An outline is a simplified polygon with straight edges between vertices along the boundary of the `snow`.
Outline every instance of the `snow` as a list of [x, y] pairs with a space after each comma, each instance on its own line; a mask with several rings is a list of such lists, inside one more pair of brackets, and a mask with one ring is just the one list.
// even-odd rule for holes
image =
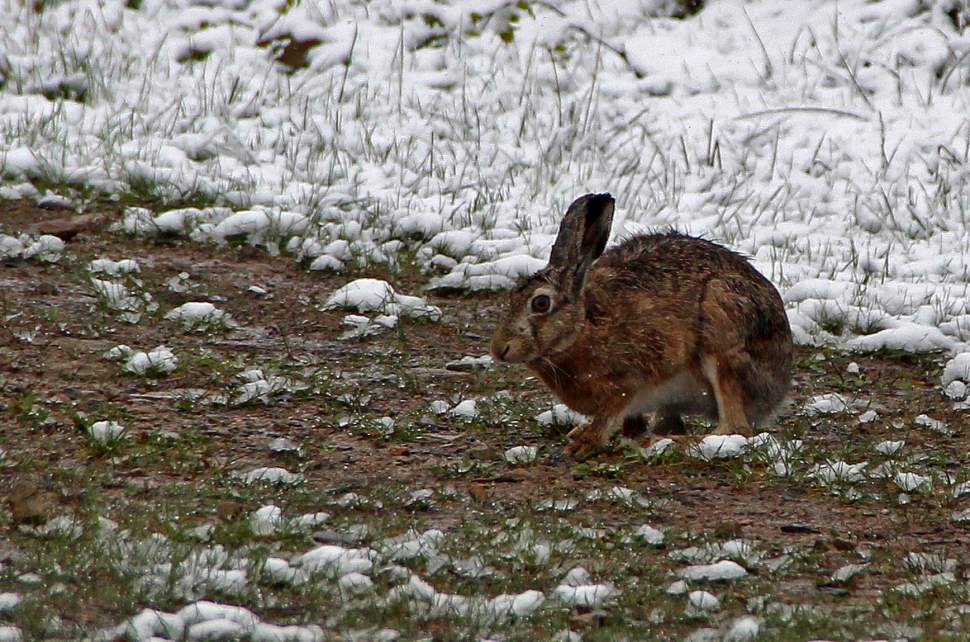
[[951, 399], [963, 399], [967, 397], [968, 391], [967, 385], [962, 380], [953, 380], [944, 386], [944, 395]]
[[720, 600], [714, 595], [706, 591], [698, 590], [688, 593], [688, 604], [687, 611], [689, 615], [696, 614], [701, 614], [706, 612], [715, 611], [720, 608]]
[[665, 590], [666, 593], [670, 595], [681, 595], [688, 592], [688, 586], [686, 582], [682, 580], [678, 580], [671, 583]]
[[527, 617], [541, 607], [545, 599], [544, 593], [534, 590], [528, 590], [516, 595], [502, 594], [490, 599], [442, 593], [416, 575], [411, 574], [406, 585], [395, 587], [389, 595], [389, 600], [406, 599], [411, 609], [421, 615], [436, 617], [469, 617], [489, 621], [511, 617]]
[[705, 437], [697, 444], [690, 445], [687, 450], [688, 454], [697, 458], [707, 461], [718, 459], [725, 459], [736, 458], [745, 452], [749, 446], [748, 439], [741, 435], [736, 434], [732, 435], [709, 435]]
[[595, 608], [607, 603], [618, 596], [618, 591], [610, 584], [584, 584], [576, 586], [561, 584], [554, 589], [553, 593], [556, 599], [565, 604], [572, 606], [579, 606]]
[[140, 272], [140, 267], [136, 260], [130, 259], [124, 259], [117, 261], [105, 258], [90, 261], [87, 268], [90, 273], [103, 273], [112, 276], [119, 276], [125, 274], [135, 274]]
[[259, 368], [251, 368], [236, 375], [244, 382], [237, 389], [237, 394], [232, 400], [232, 405], [243, 405], [257, 400], [267, 405], [271, 403], [276, 396], [291, 392], [295, 392], [307, 389], [308, 384], [292, 380], [288, 378], [265, 373]]
[[236, 640], [242, 638], [248, 631], [246, 627], [240, 624], [227, 619], [213, 619], [190, 625], [187, 630], [187, 639], [194, 641], [205, 641]]
[[946, 558], [941, 555], [918, 552], [909, 552], [905, 558], [907, 566], [915, 572], [924, 574], [928, 574], [950, 572], [955, 572], [959, 565], [958, 560], [953, 558]]
[[959, 484], [954, 487], [952, 491], [952, 496], [955, 498], [959, 498], [965, 495], [970, 494], [970, 480]]
[[357, 595], [370, 592], [373, 588], [373, 581], [367, 576], [361, 573], [355, 572], [349, 572], [340, 577], [338, 581], [338, 585], [341, 591], [350, 595]]
[[281, 467], [257, 467], [245, 473], [241, 473], [237, 476], [243, 483], [250, 484], [262, 483], [291, 485], [299, 483], [303, 481], [302, 475], [292, 473]]
[[920, 426], [924, 427], [933, 432], [945, 435], [950, 434], [950, 431], [946, 423], [936, 419], [934, 419], [925, 414], [921, 414], [914, 419], [914, 423]]
[[33, 258], [40, 261], [48, 263], [55, 263], [59, 261], [65, 248], [65, 244], [60, 238], [50, 235], [41, 235], [34, 240], [26, 244], [21, 253], [22, 257], [26, 259]]
[[448, 411], [449, 414], [455, 417], [467, 420], [474, 420], [478, 415], [477, 401], [473, 399], [466, 399], [457, 404]]
[[187, 302], [165, 313], [164, 319], [180, 322], [184, 328], [191, 329], [203, 326], [222, 326], [233, 325], [230, 316], [225, 312], [217, 308], [214, 304], [207, 302]]
[[915, 353], [954, 349], [957, 344], [956, 340], [946, 336], [937, 328], [915, 323], [904, 323], [898, 327], [886, 329], [870, 335], [860, 336], [847, 341], [846, 345], [851, 350], [862, 352], [869, 352], [887, 349], [892, 349]]
[[376, 554], [370, 549], [361, 548], [357, 549], [348, 549], [335, 545], [323, 545], [297, 556], [292, 562], [293, 566], [298, 567], [309, 573], [321, 573], [339, 577], [351, 573], [369, 573], [373, 567], [372, 557]]
[[905, 445], [905, 441], [901, 440], [886, 440], [877, 444], [874, 448], [875, 451], [886, 456], [892, 456], [898, 453]]
[[94, 278], [91, 278], [91, 285], [96, 294], [105, 301], [105, 303], [109, 308], [117, 310], [135, 310], [138, 308], [140, 301], [131, 295], [127, 287], [123, 284], [116, 282]]
[[945, 572], [926, 576], [921, 580], [917, 582], [908, 582], [895, 586], [893, 590], [910, 597], [918, 597], [936, 588], [947, 586], [956, 582], [956, 578], [954, 574], [949, 572]]
[[565, 404], [555, 404], [552, 408], [539, 414], [535, 418], [538, 423], [543, 426], [562, 426], [567, 427], [580, 425], [588, 421], [586, 417], [570, 409]]
[[957, 381], [965, 383], [970, 383], [970, 352], [961, 352], [949, 360], [944, 366], [942, 377], [942, 385], [945, 387], [951, 383]]
[[360, 315], [346, 315], [342, 321], [342, 325], [350, 327], [337, 338], [343, 340], [363, 338], [382, 333], [387, 329], [396, 328], [398, 321], [398, 317], [393, 315], [379, 315], [373, 319]]
[[[30, 180], [60, 182], [118, 195], [137, 185], [172, 200], [202, 196], [222, 205], [155, 212], [129, 207], [119, 229], [138, 235], [174, 234], [217, 243], [240, 240], [291, 255], [315, 269], [337, 270], [414, 257], [433, 288], [503, 289], [544, 265], [563, 205], [582, 190], [610, 188], [618, 197], [616, 236], [670, 225], [708, 236], [748, 254], [781, 289], [800, 343], [833, 343], [860, 350], [958, 348], [964, 338], [968, 233], [960, 214], [968, 178], [959, 168], [968, 101], [959, 72], [941, 74], [966, 41], [941, 10], [899, 10], [898, 3], [830, 0], [781, 11], [777, 2], [711, 3], [693, 20], [644, 19], [670, 3], [586, 3], [575, 0], [499, 11], [507, 18], [476, 25], [460, 3], [337, 3], [289, 8], [215, 0], [202, 7], [149, 2], [80, 25], [73, 3], [53, 7], [36, 24], [26, 11], [13, 12], [0, 43], [18, 77], [0, 90], [0, 114], [19, 129], [0, 144], [4, 194], [26, 194]], [[281, 64], [276, 58], [288, 38], [307, 45], [305, 65]], [[649, 113], [651, 156], [644, 156], [643, 135], [603, 141], [603, 132], [635, 130]], [[86, 55], [78, 57], [65, 31], [82, 31]], [[563, 77], [557, 56], [532, 56], [536, 50], [561, 51], [571, 73]], [[659, 187], [653, 177], [673, 170], [681, 179]], [[307, 103], [328, 106], [294, 117]], [[170, 114], [173, 97], [183, 106], [177, 119]], [[206, 64], [196, 64], [191, 54], [207, 54]], [[841, 73], [847, 56], [856, 72]]]
[[10, 592], [4, 592], [0, 594], [0, 613], [7, 613], [13, 610], [23, 601], [19, 594]]
[[11, 625], [0, 625], [0, 642], [20, 642], [23, 638], [22, 632], [18, 627]]
[[441, 316], [441, 310], [420, 298], [396, 293], [393, 287], [384, 280], [364, 278], [355, 280], [339, 288], [329, 296], [322, 309], [329, 310], [342, 308], [355, 310], [361, 313], [378, 312], [385, 314], [438, 321]]
[[917, 490], [926, 489], [931, 486], [931, 480], [929, 477], [910, 472], [898, 472], [893, 479], [895, 484], [902, 490], [906, 492], [912, 492]]
[[646, 459], [655, 459], [661, 457], [670, 447], [675, 445], [674, 440], [669, 438], [662, 438], [655, 441], [648, 446], [640, 450], [641, 456]]
[[257, 616], [245, 608], [208, 601], [198, 601], [185, 606], [175, 613], [169, 613], [152, 609], [145, 609], [116, 627], [101, 631], [93, 639], [102, 641], [121, 638], [153, 642], [157, 640], [230, 640], [245, 639], [257, 642], [322, 642], [324, 635], [320, 626], [280, 626], [261, 621]]
[[105, 445], [117, 440], [125, 433], [125, 428], [119, 423], [112, 421], [99, 421], [92, 424], [88, 429], [88, 433], [92, 440], [98, 444]]
[[148, 352], [135, 352], [127, 359], [123, 367], [127, 371], [137, 374], [141, 374], [158, 373], [162, 374], [169, 373], [175, 370], [178, 363], [178, 359], [171, 350], [163, 346], [160, 346]]
[[739, 579], [747, 576], [747, 571], [741, 566], [735, 562], [728, 560], [723, 560], [713, 564], [689, 566], [679, 572], [680, 576], [689, 581], [726, 581]]
[[401, 535], [383, 540], [378, 547], [384, 556], [396, 562], [401, 562], [418, 558], [427, 558], [435, 554], [444, 540], [444, 535], [442, 531], [435, 529], [430, 529], [424, 532], [408, 531]]
[[287, 438], [283, 437], [278, 437], [273, 439], [269, 442], [268, 447], [273, 453], [292, 453], [299, 454], [300, 450], [301, 450], [298, 444]]
[[831, 576], [831, 581], [836, 584], [844, 584], [848, 582], [854, 577], [863, 571], [870, 565], [862, 562], [862, 564], [851, 564], [845, 565], [837, 569]]
[[0, 259], [17, 258], [21, 257], [24, 250], [24, 245], [22, 241], [14, 237], [7, 235], [0, 235]]
[[[443, 311], [392, 286], [399, 266], [414, 264], [420, 281], [408, 291], [505, 289], [545, 265], [565, 205], [585, 190], [609, 190], [617, 196], [615, 241], [637, 231], [673, 227], [711, 238], [745, 254], [780, 289], [798, 343], [855, 350], [950, 351], [940, 390], [955, 402], [965, 398], [970, 377], [969, 233], [964, 216], [970, 185], [964, 155], [970, 101], [964, 65], [954, 65], [969, 42], [933, 3], [854, 0], [709, 2], [699, 17], [687, 20], [646, 19], [662, 2], [529, 3], [529, 12], [488, 0], [500, 17], [478, 25], [459, 2], [273, 3], [209, 0], [202, 3], [46, 3], [42, 13], [14, 6], [0, 34], [0, 120], [8, 136], [0, 137], [0, 195], [84, 207], [101, 195], [118, 198], [148, 192], [157, 209], [126, 208], [115, 230], [140, 237], [175, 236], [201, 243], [250, 243], [313, 270], [353, 271], [374, 266], [390, 280], [354, 280], [328, 295], [312, 289], [339, 276], [308, 275], [307, 295], [325, 298], [324, 311], [345, 310], [355, 340], [415, 317], [438, 321]], [[89, 288], [106, 307], [132, 319], [150, 311], [131, 261], [102, 258], [88, 263]], [[732, 436], [708, 436], [687, 453], [708, 460], [767, 452], [777, 475], [790, 473], [794, 444]], [[71, 263], [70, 245], [51, 235], [0, 236], [0, 259]], [[284, 636], [284, 632], [227, 614], [185, 622], [190, 636]], [[810, 399], [805, 411], [852, 424], [880, 419], [867, 403], [832, 395]], [[272, 402], [299, 384], [268, 372], [244, 379], [231, 393], [234, 403]], [[171, 373], [179, 359], [164, 347], [143, 353], [119, 346], [108, 353], [132, 373]], [[865, 480], [868, 464], [820, 460], [807, 466], [820, 483]], [[468, 611], [474, 598], [442, 594], [414, 579], [413, 590], [428, 611]], [[925, 472], [898, 471], [895, 460], [881, 472], [901, 489], [911, 493], [936, 481]], [[458, 419], [478, 417], [477, 402], [441, 394], [432, 411]], [[543, 601], [536, 591], [476, 604], [525, 614]], [[242, 475], [241, 481], [295, 483], [303, 478], [280, 468], [261, 468]], [[308, 44], [306, 66], [283, 64], [276, 58], [286, 38]], [[170, 313], [176, 322], [208, 318], [219, 311], [212, 303], [192, 302]], [[536, 417], [540, 424], [578, 425], [586, 419], [560, 405]], [[270, 504], [253, 514], [253, 528], [271, 535], [283, 516]], [[879, 460], [901, 453], [901, 440], [876, 444]], [[367, 574], [353, 569], [338, 578], [351, 593]], [[915, 425], [947, 435], [949, 425], [921, 415]], [[637, 496], [620, 490], [602, 498], [633, 506]], [[673, 442], [662, 440], [641, 452], [654, 458]], [[186, 293], [198, 287], [186, 277], [169, 282]], [[212, 207], [178, 207], [164, 203], [217, 203]], [[658, 534], [643, 527], [637, 537], [654, 542]], [[529, 461], [531, 445], [508, 460]], [[290, 570], [316, 568], [310, 559]], [[488, 367], [485, 360], [454, 367]], [[350, 509], [367, 499], [352, 495]], [[412, 537], [399, 550], [417, 547]]]
[[809, 415], [826, 414], [832, 414], [850, 411], [850, 404], [843, 396], [836, 393], [825, 393], [827, 394], [818, 395], [809, 399], [805, 406], [805, 410]]
[[648, 525], [642, 525], [634, 532], [634, 536], [638, 539], [652, 546], [661, 546], [664, 542], [665, 536], [663, 532], [655, 528]]
[[851, 483], [863, 480], [865, 476], [864, 470], [868, 466], [868, 462], [861, 462], [854, 464], [850, 464], [840, 460], [831, 460], [814, 466], [810, 474], [822, 483], [829, 483], [838, 482]]
[[507, 462], [511, 464], [527, 464], [535, 461], [538, 453], [538, 448], [534, 446], [518, 446], [507, 449], [504, 453], [504, 457]]
[[282, 510], [277, 506], [270, 504], [260, 508], [251, 515], [250, 523], [253, 533], [260, 536], [272, 535], [282, 524], [283, 520]]
[[726, 642], [742, 642], [756, 639], [759, 635], [760, 631], [760, 624], [758, 619], [752, 616], [744, 616], [733, 621], [722, 639]]
[[493, 366], [493, 359], [490, 355], [472, 356], [468, 355], [457, 360], [451, 361], [446, 364], [446, 369], [461, 371], [468, 371], [487, 370]]

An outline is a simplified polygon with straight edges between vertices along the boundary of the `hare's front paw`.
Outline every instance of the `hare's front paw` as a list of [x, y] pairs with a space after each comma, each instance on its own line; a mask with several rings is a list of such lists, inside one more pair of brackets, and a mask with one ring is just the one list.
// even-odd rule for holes
[[611, 435], [611, 425], [608, 420], [594, 419], [587, 424], [575, 428], [566, 435], [570, 442], [565, 446], [564, 453], [579, 461], [584, 460], [606, 445]]

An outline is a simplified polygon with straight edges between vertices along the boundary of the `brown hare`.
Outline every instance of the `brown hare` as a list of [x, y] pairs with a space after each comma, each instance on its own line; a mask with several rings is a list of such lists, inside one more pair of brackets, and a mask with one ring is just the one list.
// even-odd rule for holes
[[673, 232], [638, 235], [604, 252], [611, 230], [614, 201], [610, 194], [588, 194], [575, 200], [564, 215], [547, 267], [519, 283], [510, 295], [507, 313], [498, 325], [490, 346], [494, 359], [525, 364], [569, 407], [592, 420], [570, 432], [566, 453], [582, 459], [606, 443], [621, 426], [625, 435], [634, 437], [646, 431], [645, 412], [654, 414], [653, 430], [656, 434], [683, 432], [682, 414], [699, 414], [718, 421], [716, 433], [751, 435], [753, 426], [762, 426], [770, 419], [789, 389], [793, 350], [791, 331], [779, 292], [745, 258], [713, 242]]

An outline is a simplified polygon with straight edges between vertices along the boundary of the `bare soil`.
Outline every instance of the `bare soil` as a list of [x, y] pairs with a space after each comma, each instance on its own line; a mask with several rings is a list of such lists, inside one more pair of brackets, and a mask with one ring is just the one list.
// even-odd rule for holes
[[[910, 551], [939, 552], [966, 560], [970, 534], [949, 516], [967, 505], [941, 494], [901, 504], [890, 482], [879, 492], [855, 500], [815, 484], [779, 479], [765, 466], [704, 463], [682, 457], [651, 465], [620, 445], [579, 465], [562, 456], [563, 432], [540, 427], [531, 416], [555, 401], [522, 367], [500, 365], [485, 371], [462, 372], [444, 368], [453, 359], [487, 354], [488, 338], [504, 300], [502, 293], [428, 298], [445, 312], [441, 323], [404, 323], [395, 330], [361, 340], [339, 340], [344, 312], [319, 310], [328, 294], [354, 277], [386, 278], [400, 291], [417, 294], [428, 277], [408, 267], [394, 274], [377, 268], [339, 275], [306, 272], [292, 257], [273, 257], [247, 246], [214, 248], [174, 239], [141, 242], [94, 227], [70, 235], [65, 255], [57, 265], [18, 260], [0, 264], [0, 447], [8, 453], [0, 474], [0, 495], [11, 510], [0, 517], [9, 560], [21, 559], [34, 544], [20, 524], [87, 509], [96, 496], [115, 518], [150, 512], [171, 488], [198, 488], [180, 499], [187, 526], [254, 511], [263, 497], [231, 496], [211, 480], [258, 466], [283, 466], [306, 475], [308, 484], [292, 504], [312, 508], [315, 498], [380, 489], [448, 488], [460, 500], [439, 502], [421, 512], [420, 522], [450, 531], [471, 519], [485, 522], [524, 512], [538, 501], [625, 486], [664, 506], [648, 520], [653, 525], [702, 538], [744, 537], [759, 540], [778, 553], [793, 547], [815, 552], [819, 570], [791, 575], [773, 585], [773, 599], [840, 609], [870, 602], [906, 578], [893, 572], [863, 573], [848, 590], [829, 585], [827, 576], [866, 548], [888, 568]], [[833, 391], [867, 403], [880, 414], [876, 422], [862, 425], [853, 414], [814, 418], [790, 411], [779, 418], [777, 433], [804, 439], [808, 450], [851, 461], [878, 460], [870, 445], [882, 439], [905, 439], [908, 451], [925, 453], [941, 470], [963, 479], [970, 463], [970, 432], [938, 385], [943, 355], [851, 355], [805, 347], [799, 350], [791, 408], [798, 409], [812, 396]], [[284, 375], [326, 371], [328, 390], [283, 396], [270, 405], [188, 405], [163, 395], [186, 387], [230, 395], [236, 371], [258, 364]], [[137, 259], [143, 291], [151, 293], [161, 308], [136, 325], [121, 321], [94, 298], [83, 265], [98, 257]], [[87, 422], [115, 418], [127, 427], [135, 444], [150, 443], [161, 430], [198, 436], [193, 446], [155, 450], [153, 456], [99, 450], [82, 433]], [[101, 356], [118, 343], [145, 350], [164, 344], [180, 356], [180, 368], [166, 377], [135, 377]], [[431, 414], [428, 406], [437, 399], [486, 398], [507, 389], [522, 415], [486, 417], [471, 424]], [[239, 322], [237, 330], [187, 334], [161, 318], [165, 311], [186, 301], [212, 301]], [[570, 519], [608, 529], [629, 529], [647, 521], [636, 509], [600, 502], [580, 504]], [[23, 202], [0, 204], [0, 233], [17, 234], [43, 221], [70, 218], [70, 212], [41, 210]], [[131, 612], [81, 599], [78, 608], [63, 615], [83, 627], [109, 625]], [[523, 443], [543, 446], [537, 464], [511, 468], [500, 461], [503, 450]], [[388, 438], [346, 417], [396, 418], [400, 431]], [[954, 434], [945, 437], [914, 424], [913, 417], [924, 413], [948, 423]], [[299, 454], [274, 454], [267, 443], [280, 436], [299, 444]], [[184, 271], [195, 288], [186, 294], [169, 291], [165, 282]], [[265, 298], [247, 291], [255, 283], [272, 294]], [[846, 373], [850, 360], [859, 363], [860, 375]], [[400, 508], [402, 528], [414, 517]], [[25, 507], [17, 487], [36, 503]], [[118, 215], [108, 210], [101, 213], [108, 222]]]

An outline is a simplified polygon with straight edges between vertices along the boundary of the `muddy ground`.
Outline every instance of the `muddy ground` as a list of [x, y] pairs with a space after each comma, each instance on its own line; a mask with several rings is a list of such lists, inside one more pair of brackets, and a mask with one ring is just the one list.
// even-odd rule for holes
[[[486, 354], [490, 334], [505, 298], [501, 293], [428, 297], [445, 314], [439, 323], [405, 321], [396, 329], [361, 339], [340, 340], [346, 311], [320, 311], [323, 302], [334, 289], [362, 275], [385, 279], [401, 292], [419, 294], [428, 277], [407, 265], [393, 273], [380, 267], [342, 274], [309, 273], [289, 256], [274, 257], [246, 245], [218, 249], [179, 239], [136, 240], [92, 224], [70, 232], [65, 254], [57, 264], [12, 259], [0, 265], [0, 447], [6, 452], [0, 471], [3, 570], [0, 589], [32, 594], [18, 578], [23, 572], [43, 573], [52, 553], [28, 528], [58, 515], [94, 513], [147, 532], [175, 521], [184, 526], [231, 523], [272, 499], [289, 510], [311, 510], [351, 491], [365, 497], [405, 497], [418, 488], [441, 494], [432, 504], [385, 501], [366, 518], [391, 535], [415, 525], [457, 534], [475, 524], [487, 529], [513, 516], [533, 516], [543, 500], [577, 497], [623, 485], [653, 503], [651, 508], [582, 500], [566, 520], [615, 534], [647, 522], [670, 533], [667, 550], [636, 551], [634, 566], [619, 540], [587, 553], [586, 566], [612, 578], [636, 572], [663, 579], [677, 566], [666, 553], [687, 542], [753, 539], [774, 556], [798, 550], [800, 562], [778, 575], [763, 574], [752, 587], [729, 585], [727, 613], [742, 614], [760, 594], [777, 603], [809, 605], [831, 615], [831, 635], [864, 636], [868, 621], [875, 637], [889, 621], [930, 638], [960, 636], [968, 623], [952, 610], [966, 600], [963, 566], [968, 560], [970, 533], [952, 514], [970, 507], [941, 484], [903, 496], [890, 480], [831, 487], [802, 476], [779, 478], [757, 461], [708, 463], [680, 455], [648, 463], [630, 445], [618, 445], [582, 464], [561, 456], [566, 428], [542, 427], [532, 418], [555, 401], [523, 367], [499, 365], [485, 370], [455, 370], [452, 361]], [[939, 386], [944, 355], [854, 355], [803, 346], [799, 349], [791, 405], [774, 430], [779, 437], [804, 439], [807, 464], [828, 459], [881, 462], [871, 447], [884, 439], [905, 440], [912, 470], [957, 482], [967, 478], [970, 432]], [[65, 637], [117, 623], [147, 604], [90, 586], [109, 579], [79, 572], [59, 578], [60, 593], [37, 603], [58, 612]], [[139, 287], [160, 306], [136, 324], [126, 323], [93, 294], [85, 264], [100, 257], [137, 259]], [[188, 401], [179, 391], [193, 389], [233, 397], [239, 371], [252, 365], [301, 381], [309, 387], [239, 406]], [[915, 579], [903, 561], [913, 551], [957, 559], [958, 591], [895, 599], [892, 588]], [[145, 350], [164, 344], [180, 357], [179, 368], [167, 376], [136, 377], [102, 355], [118, 343]], [[239, 324], [235, 329], [185, 333], [161, 315], [186, 301], [212, 301]], [[306, 476], [299, 490], [240, 491], [229, 482], [233, 474], [259, 466], [281, 466]], [[71, 218], [71, 212], [42, 210], [26, 203], [1, 203], [0, 233], [17, 234], [44, 222]], [[625, 625], [581, 608], [558, 614], [559, 621], [592, 639], [617, 639]], [[648, 637], [675, 639], [701, 626], [723, 627], [723, 617], [697, 622], [672, 607]], [[116, 419], [129, 430], [124, 447], [104, 448], [93, 444], [84, 429], [97, 419]], [[797, 412], [809, 398], [832, 391], [858, 403], [852, 413], [812, 416]], [[430, 412], [430, 403], [475, 398], [485, 410], [473, 421]], [[418, 619], [396, 624], [405, 634], [451, 639], [447, 625]], [[541, 446], [537, 463], [514, 467], [501, 460], [506, 448], [524, 444]], [[830, 581], [835, 569], [868, 559], [871, 567], [845, 583]], [[655, 605], [631, 598], [618, 611], [648, 621]], [[933, 432], [913, 421], [923, 413], [948, 424], [951, 435]], [[298, 605], [260, 611], [281, 621], [297, 617]], [[184, 271], [192, 289], [174, 293], [166, 283]], [[275, 437], [290, 440], [299, 450], [276, 453], [268, 446]], [[878, 420], [863, 425], [856, 416], [868, 408], [878, 411]], [[341, 539], [337, 528], [315, 534], [316, 542]], [[382, 416], [395, 419], [394, 433], [380, 430]], [[484, 584], [486, 594], [503, 591], [502, 583]], [[557, 624], [532, 630], [538, 640]], [[109, 224], [119, 214], [108, 209], [100, 213]], [[0, 619], [20, 623], [23, 616], [0, 614]], [[268, 296], [248, 291], [253, 284], [265, 289]], [[509, 395], [491, 404], [498, 390]]]

